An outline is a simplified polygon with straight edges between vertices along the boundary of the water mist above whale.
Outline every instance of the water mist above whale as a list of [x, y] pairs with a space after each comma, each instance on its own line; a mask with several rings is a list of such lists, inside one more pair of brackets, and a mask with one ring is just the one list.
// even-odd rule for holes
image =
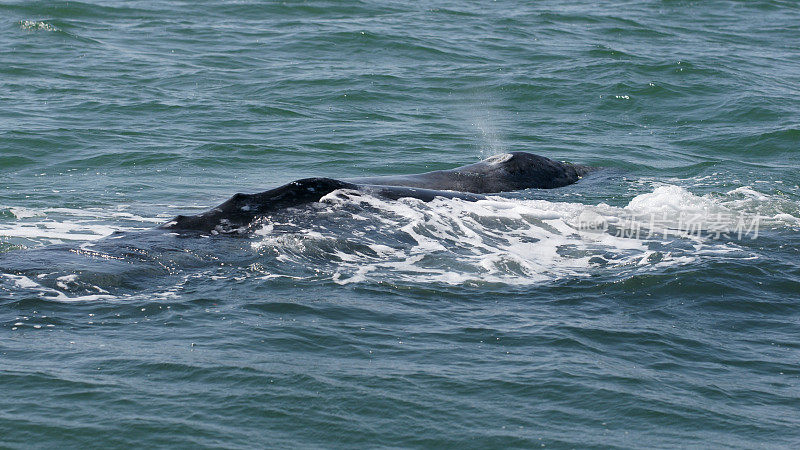
[[561, 187], [574, 183], [593, 169], [587, 166], [555, 161], [545, 157], [525, 152], [512, 152], [494, 156], [477, 163], [456, 168], [411, 175], [364, 177], [340, 180], [329, 178], [308, 178], [295, 181], [268, 191], [252, 194], [237, 193], [227, 201], [218, 206], [200, 214], [189, 216], [180, 215], [159, 228], [168, 230], [213, 233], [245, 233], [254, 221], [279, 210], [316, 202], [333, 191], [341, 189], [354, 190], [389, 199], [408, 197], [429, 201], [436, 197], [455, 198], [472, 201], [484, 198], [481, 194], [498, 193], [532, 188], [547, 189]]

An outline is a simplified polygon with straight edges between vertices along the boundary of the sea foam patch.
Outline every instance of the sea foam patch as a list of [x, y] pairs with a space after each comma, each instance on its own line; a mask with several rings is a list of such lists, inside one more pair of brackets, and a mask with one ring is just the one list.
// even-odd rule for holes
[[[352, 191], [336, 191], [321, 199], [328, 207], [329, 220], [316, 222], [311, 230], [306, 223], [285, 229], [272, 224], [253, 245], [256, 250], [265, 251], [286, 264], [315, 264], [339, 284], [377, 281], [458, 284], [486, 283], [527, 284], [567, 277], [582, 277], [612, 272], [621, 274], [695, 262], [702, 258], [746, 258], [752, 256], [739, 245], [740, 239], [756, 239], [758, 214], [726, 199], [695, 195], [681, 186], [665, 185], [633, 197], [626, 206], [512, 199], [493, 197], [475, 202], [439, 198], [428, 203], [413, 199], [389, 201]], [[324, 253], [330, 263], [319, 267]], [[348, 227], [340, 227], [343, 221], [348, 221]]]
[[[64, 302], [77, 302], [103, 300], [110, 300], [118, 297], [110, 295], [103, 288], [96, 287], [98, 294], [70, 295], [60, 290], [45, 286], [24, 275], [19, 275], [0, 273], [0, 291], [6, 291], [19, 295], [27, 293], [39, 298], [53, 301]], [[67, 286], [62, 282], [75, 282], [75, 276], [71, 277], [60, 277], [60, 287], [66, 290]]]
[[119, 205], [113, 209], [90, 208], [84, 209], [62, 208], [46, 208], [0, 207], [0, 211], [6, 210], [14, 219], [0, 221], [0, 240], [17, 239], [17, 243], [28, 247], [40, 245], [98, 240], [118, 231], [134, 231], [146, 229], [165, 220], [161, 217], [146, 217], [128, 212], [128, 205]]
[[[136, 238], [120, 251], [113, 245], [121, 235], [97, 242], [115, 231], [136, 231], [148, 228], [166, 218], [143, 218], [122, 207], [110, 210], [7, 208], [0, 226], [0, 240], [14, 247], [34, 247], [61, 241], [77, 247], [70, 253], [96, 260], [130, 262], [133, 268], [154, 261], [153, 266], [175, 275], [226, 257], [233, 268], [241, 264], [256, 278], [332, 280], [342, 284], [364, 282], [470, 284], [492, 283], [528, 284], [568, 277], [607, 275], [615, 277], [714, 258], [753, 258], [749, 244], [764, 228], [796, 230], [798, 222], [797, 204], [786, 198], [765, 194], [749, 186], [698, 196], [683, 186], [661, 183], [620, 205], [586, 204], [580, 202], [490, 197], [476, 202], [439, 198], [427, 203], [409, 197], [392, 202], [357, 191], [340, 190], [323, 197], [320, 202], [289, 209], [263, 219], [263, 226], [250, 236], [250, 241], [193, 239], [157, 244], [144, 241], [135, 253]], [[116, 284], [66, 271], [45, 279], [29, 279], [47, 289], [42, 295], [65, 300], [114, 291]], [[19, 289], [27, 288], [7, 278], [6, 285]], [[106, 245], [105, 252], [91, 250], [92, 245]], [[235, 254], [240, 243], [246, 247], [244, 254]]]
[[51, 24], [44, 21], [30, 20], [23, 20], [19, 22], [20, 26], [23, 30], [38, 31], [60, 31], [60, 29]]

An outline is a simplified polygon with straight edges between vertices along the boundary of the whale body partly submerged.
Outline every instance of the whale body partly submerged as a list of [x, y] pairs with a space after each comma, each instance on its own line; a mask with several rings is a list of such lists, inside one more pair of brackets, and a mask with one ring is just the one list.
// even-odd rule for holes
[[408, 197], [429, 201], [436, 197], [455, 198], [472, 201], [484, 198], [481, 194], [506, 192], [532, 188], [548, 189], [566, 186], [577, 181], [592, 169], [587, 166], [555, 161], [545, 157], [525, 152], [512, 152], [491, 157], [477, 163], [456, 168], [411, 175], [367, 177], [340, 180], [331, 178], [308, 178], [295, 181], [268, 191], [252, 194], [238, 193], [222, 204], [200, 214], [188, 216], [180, 215], [160, 227], [167, 230], [204, 232], [213, 234], [243, 232], [256, 220], [280, 210], [319, 201], [324, 196], [338, 189], [356, 190], [383, 198], [394, 199]]

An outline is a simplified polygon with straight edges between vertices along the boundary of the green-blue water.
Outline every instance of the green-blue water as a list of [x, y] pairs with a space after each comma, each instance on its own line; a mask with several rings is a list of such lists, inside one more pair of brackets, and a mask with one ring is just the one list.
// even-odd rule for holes
[[[377, 2], [44, 1], [0, 1], [0, 446], [17, 447], [509, 447], [798, 447], [800, 438], [800, 7], [795, 1]], [[573, 186], [549, 191], [530, 190], [481, 202], [350, 199], [334, 193], [320, 204], [274, 216], [250, 237], [182, 237], [144, 231], [180, 213], [196, 213], [239, 192], [257, 192], [305, 176], [347, 177], [421, 172], [457, 166], [515, 149], [604, 168]]]

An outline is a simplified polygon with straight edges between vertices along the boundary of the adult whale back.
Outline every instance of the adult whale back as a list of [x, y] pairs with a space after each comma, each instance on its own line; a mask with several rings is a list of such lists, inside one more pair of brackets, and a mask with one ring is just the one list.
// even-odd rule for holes
[[362, 192], [393, 200], [408, 197], [429, 201], [436, 197], [455, 198], [471, 201], [482, 199], [482, 194], [505, 192], [533, 188], [548, 189], [566, 186], [577, 181], [592, 169], [587, 166], [555, 161], [545, 157], [525, 152], [512, 152], [494, 156], [480, 162], [452, 169], [410, 175], [365, 177], [341, 180], [330, 178], [308, 178], [295, 181], [268, 191], [252, 194], [236, 194], [221, 205], [199, 214], [190, 216], [180, 215], [159, 228], [178, 231], [194, 231], [208, 233], [246, 233], [256, 220], [281, 210], [319, 201], [323, 197], [336, 190], [345, 189]]
[[573, 183], [590, 171], [591, 167], [556, 161], [539, 155], [523, 152], [511, 152], [490, 157], [477, 163], [452, 169], [409, 175], [369, 177], [355, 178], [345, 180], [353, 183], [362, 184], [415, 187], [429, 189], [458, 191], [482, 194], [513, 191], [531, 188], [548, 189], [562, 187]]

